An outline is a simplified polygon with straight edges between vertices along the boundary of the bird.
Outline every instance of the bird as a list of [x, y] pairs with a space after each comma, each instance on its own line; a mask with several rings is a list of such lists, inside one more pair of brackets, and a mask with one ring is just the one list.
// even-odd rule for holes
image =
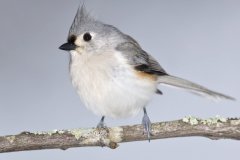
[[84, 105], [96, 115], [101, 116], [101, 121], [97, 124], [97, 128], [102, 128], [106, 126], [104, 121], [105, 117], [116, 118], [126, 118], [135, 116], [141, 111], [143, 111], [142, 126], [143, 124], [143, 134], [146, 134], [146, 138], [150, 141], [152, 135], [151, 130], [151, 122], [146, 109], [147, 104], [152, 98], [156, 94], [162, 95], [163, 94], [158, 88], [159, 85], [165, 85], [183, 89], [202, 96], [217, 100], [224, 99], [234, 100], [234, 98], [227, 95], [210, 90], [205, 87], [184, 79], [172, 75], [165, 71], [155, 58], [141, 48], [140, 44], [133, 38], [112, 25], [106, 24], [92, 17], [83, 3], [78, 9], [68, 34], [67, 41], [58, 48], [70, 52], [70, 57], [69, 70], [72, 83]]

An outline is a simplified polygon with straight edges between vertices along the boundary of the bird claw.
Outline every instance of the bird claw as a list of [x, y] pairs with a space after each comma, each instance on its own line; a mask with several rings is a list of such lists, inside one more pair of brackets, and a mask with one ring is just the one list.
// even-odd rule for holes
[[100, 121], [97, 126], [98, 129], [103, 128], [107, 127], [106, 126], [106, 124], [105, 123]]
[[106, 128], [106, 126], [104, 122], [104, 118], [105, 118], [103, 115], [100, 121], [97, 126], [98, 129], [102, 128]]
[[151, 131], [151, 122], [147, 114], [148, 113], [144, 113], [143, 119], [142, 120], [142, 124], [144, 128], [144, 130], [143, 134], [147, 134], [148, 141], [150, 142], [151, 138], [151, 134], [152, 136]]

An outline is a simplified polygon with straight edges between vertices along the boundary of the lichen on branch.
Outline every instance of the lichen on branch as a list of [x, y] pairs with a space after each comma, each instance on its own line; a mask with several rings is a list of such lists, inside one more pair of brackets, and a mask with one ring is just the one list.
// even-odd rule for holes
[[[117, 148], [119, 143], [147, 140], [147, 136], [143, 134], [143, 129], [142, 125], [134, 125], [130, 126], [123, 126], [107, 128], [86, 128], [88, 129], [83, 128], [67, 130], [58, 130], [38, 132], [23, 132], [16, 135], [0, 136], [0, 153], [7, 152], [22, 151], [31, 150], [52, 149], [56, 149], [56, 148], [65, 150], [66, 149], [76, 147], [99, 146], [106, 146], [113, 149]], [[151, 133], [152, 133], [151, 140], [158, 139], [177, 137], [186, 137], [197, 136], [206, 137], [212, 139], [231, 139], [240, 140], [240, 120], [237, 118], [223, 118], [219, 116], [212, 118], [206, 119], [202, 119], [191, 116], [187, 116], [180, 120], [164, 122], [153, 123]]]

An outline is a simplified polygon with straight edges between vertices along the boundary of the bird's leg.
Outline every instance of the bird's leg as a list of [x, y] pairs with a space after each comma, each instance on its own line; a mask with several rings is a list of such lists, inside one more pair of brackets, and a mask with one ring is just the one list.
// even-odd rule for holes
[[144, 128], [144, 130], [143, 134], [147, 134], [147, 136], [150, 143], [151, 133], [151, 122], [147, 114], [146, 108], [145, 107], [143, 108], [144, 114], [142, 121], [142, 124]]
[[[104, 129], [105, 129], [106, 126], [104, 122], [105, 116], [102, 116], [100, 121], [99, 122], [97, 126], [97, 129], [101, 129], [99, 130]], [[101, 147], [104, 147], [105, 145], [101, 137], [99, 142]], [[100, 133], [100, 132], [99, 131], [99, 133]]]
[[105, 116], [102, 116], [101, 120], [100, 121], [97, 126], [97, 128], [102, 128], [106, 127], [104, 121]]

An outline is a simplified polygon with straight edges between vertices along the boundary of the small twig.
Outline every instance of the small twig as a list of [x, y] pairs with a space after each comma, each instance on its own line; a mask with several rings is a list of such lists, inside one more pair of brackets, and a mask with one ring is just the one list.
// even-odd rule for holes
[[[23, 132], [17, 135], [4, 136], [0, 137], [0, 153], [6, 152], [23, 151], [30, 150], [53, 149], [59, 148], [64, 150], [70, 148], [75, 147], [98, 146], [106, 146], [110, 148], [114, 149], [118, 147], [118, 143], [147, 140], [147, 136], [143, 134], [143, 129], [142, 125], [135, 125], [131, 126], [126, 126], [107, 128], [99, 129], [95, 128], [87, 129], [58, 130], [46, 132], [38, 132], [34, 133], [28, 132]], [[240, 120], [235, 118], [233, 120], [232, 118], [226, 119], [218, 117], [205, 120], [200, 119], [192, 117], [186, 117], [181, 120], [171, 121], [167, 122], [153, 123], [152, 126], [152, 139], [159, 139], [177, 137], [184, 137], [197, 136], [206, 137], [212, 139], [231, 139], [240, 140]]]

